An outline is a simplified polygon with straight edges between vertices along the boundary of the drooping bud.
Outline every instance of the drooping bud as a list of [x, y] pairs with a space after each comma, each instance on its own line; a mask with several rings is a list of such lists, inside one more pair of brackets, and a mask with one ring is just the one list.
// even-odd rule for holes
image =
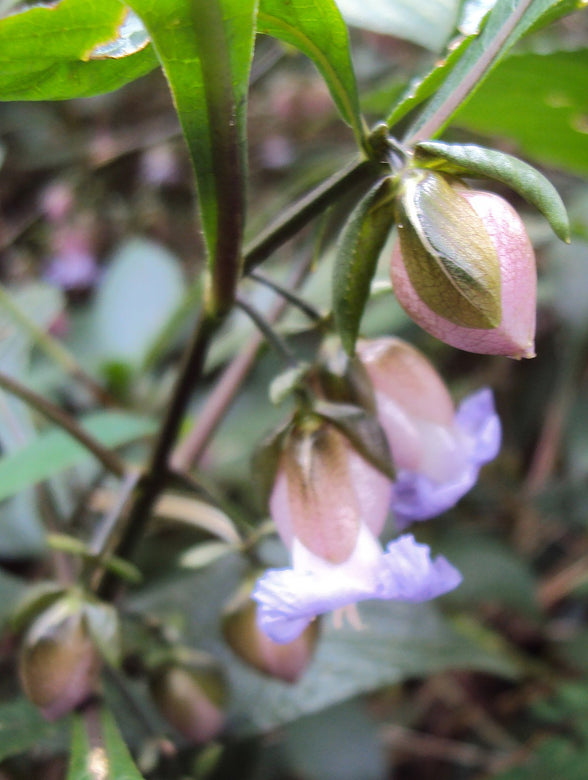
[[399, 205], [399, 243], [394, 247], [391, 263], [391, 278], [398, 301], [412, 318], [430, 334], [451, 345], [468, 351], [485, 354], [498, 354], [517, 358], [534, 356], [536, 293], [536, 271], [533, 249], [522, 222], [510, 205], [497, 195], [450, 185], [442, 174], [418, 172], [408, 178]]
[[279, 533], [286, 545], [291, 549], [295, 538], [313, 555], [332, 564], [339, 564], [347, 560], [354, 551], [361, 525], [365, 525], [375, 537], [379, 535], [386, 519], [390, 494], [390, 481], [365, 460], [353, 449], [346, 438], [328, 423], [315, 422], [311, 427], [292, 430], [282, 452], [273, 489], [270, 498], [270, 512]]
[[199, 666], [169, 662], [161, 664], [151, 671], [149, 686], [152, 697], [162, 716], [187, 739], [196, 744], [202, 744], [215, 738], [221, 733], [225, 725], [226, 685], [219, 668], [210, 664]]
[[102, 663], [100, 655], [90, 636], [84, 612], [68, 599], [61, 599], [35, 619], [25, 637], [19, 660], [19, 675], [26, 695], [41, 711], [47, 720], [55, 720], [69, 712], [87, 699], [95, 692]]
[[249, 597], [251, 589], [249, 585], [243, 589], [227, 607], [222, 623], [223, 633], [228, 644], [241, 660], [266, 675], [291, 683], [297, 682], [311, 661], [319, 634], [319, 621], [313, 621], [294, 641], [284, 644], [274, 642], [259, 628], [256, 617], [257, 605]]
[[395, 513], [397, 525], [402, 528], [412, 521], [430, 518], [450, 508], [475, 484], [481, 466], [496, 456], [500, 443], [501, 433], [500, 422], [495, 411], [491, 392], [485, 389], [467, 398], [456, 411], [446, 386], [428, 359], [409, 344], [397, 338], [383, 338], [358, 343], [358, 353], [372, 381], [375, 390], [379, 421], [387, 437], [397, 474], [393, 488], [391, 505]]

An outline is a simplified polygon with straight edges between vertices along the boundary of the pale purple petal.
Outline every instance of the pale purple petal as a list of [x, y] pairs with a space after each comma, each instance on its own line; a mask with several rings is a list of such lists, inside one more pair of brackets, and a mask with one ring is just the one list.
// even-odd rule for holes
[[406, 470], [399, 470], [393, 487], [391, 507], [394, 513], [397, 527], [400, 531], [412, 522], [429, 519], [446, 511], [457, 503], [476, 483], [480, 468], [497, 455], [501, 440], [501, 427], [499, 418], [496, 414], [491, 390], [485, 388], [467, 397], [460, 405], [455, 416], [456, 429], [461, 438], [461, 448], [465, 456], [463, 466], [454, 478], [445, 482], [436, 482], [424, 475]]
[[462, 581], [461, 573], [442, 556], [438, 556], [435, 560], [431, 559], [429, 547], [416, 542], [412, 535], [404, 535], [388, 544], [378, 574], [378, 598], [412, 602], [421, 602], [435, 598], [457, 587]]
[[317, 615], [367, 599], [379, 599], [418, 602], [434, 598], [456, 587], [462, 581], [459, 572], [441, 556], [432, 562], [428, 546], [416, 543], [412, 536], [406, 535], [388, 544], [386, 553], [380, 555], [371, 571], [361, 571], [345, 564], [318, 571], [270, 570], [261, 577], [251, 596], [258, 604], [257, 617], [260, 628], [275, 642], [284, 643], [293, 641]]
[[501, 427], [500, 420], [496, 412], [492, 391], [488, 388], [483, 388], [464, 399], [458, 407], [455, 417], [455, 423], [457, 427], [470, 441], [471, 448], [470, 457], [475, 462], [482, 465], [494, 459], [498, 454], [501, 443]]

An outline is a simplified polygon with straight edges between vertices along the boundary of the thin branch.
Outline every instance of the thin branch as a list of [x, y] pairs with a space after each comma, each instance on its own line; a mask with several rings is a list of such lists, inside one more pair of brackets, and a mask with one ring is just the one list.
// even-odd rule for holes
[[107, 470], [119, 477], [124, 476], [127, 470], [125, 462], [114, 452], [104, 447], [78, 424], [76, 420], [62, 410], [57, 406], [23, 385], [18, 381], [4, 373], [0, 372], [0, 386], [35, 409], [69, 434], [98, 459]]
[[130, 499], [141, 477], [141, 473], [137, 471], [130, 471], [123, 479], [116, 500], [100, 522], [89, 546], [89, 551], [95, 555], [96, 559], [87, 561], [84, 568], [83, 577], [90, 577], [89, 571], [93, 571], [90, 583], [94, 591], [98, 588], [105, 571], [99, 564], [101, 560], [107, 557], [116, 546], [119, 519], [124, 513]]
[[322, 321], [323, 317], [319, 311], [310, 304], [287, 288], [266, 276], [256, 271], [249, 273], [249, 278], [271, 289], [276, 292], [288, 302], [304, 313], [308, 318], [317, 323]]
[[96, 400], [105, 405], [113, 406], [118, 404], [114, 398], [89, 375], [82, 368], [71, 353], [58, 341], [36, 324], [17, 304], [4, 286], [0, 285], [0, 304], [9, 312], [10, 316], [14, 319], [45, 354], [56, 363], [68, 374], [86, 388]]
[[[199, 460], [255, 362], [258, 352], [264, 341], [262, 333], [255, 333], [249, 342], [233, 359], [224, 371], [197, 417], [193, 427], [186, 436], [176, 447], [171, 458], [172, 469], [182, 472], [189, 471]], [[298, 288], [306, 277], [312, 265], [312, 255], [309, 254], [299, 262], [288, 280], [288, 286], [294, 289]], [[287, 310], [287, 300], [277, 300], [267, 316], [268, 323], [276, 324]]]
[[[135, 490], [133, 503], [127, 517], [119, 517], [117, 528], [117, 542], [113, 553], [122, 558], [129, 557], [141, 541], [151, 518], [152, 509], [158, 497], [167, 484], [169, 476], [168, 461], [171, 449], [175, 442], [185, 411], [195, 386], [201, 378], [208, 347], [212, 338], [222, 323], [223, 317], [214, 317], [202, 312], [195, 329], [192, 340], [185, 354], [168, 409], [155, 445], [151, 459], [145, 475]], [[106, 572], [97, 591], [102, 598], [108, 599], [114, 597], [118, 589], [118, 582], [110, 572]]]
[[236, 304], [252, 321], [263, 335], [265, 339], [272, 347], [279, 356], [290, 366], [296, 366], [298, 362], [294, 354], [283, 339], [277, 333], [267, 319], [248, 302], [241, 297], [237, 297]]
[[413, 145], [420, 141], [430, 138], [442, 128], [480, 80], [483, 74], [488, 70], [495, 58], [533, 0], [521, 0], [519, 4], [490, 43], [476, 63], [452, 92], [427, 121], [413, 133], [403, 140], [405, 145]]
[[243, 275], [247, 275], [259, 265], [277, 249], [350, 189], [356, 186], [370, 184], [381, 174], [380, 165], [366, 159], [352, 162], [325, 181], [289, 208], [254, 239], [245, 249], [243, 257]]

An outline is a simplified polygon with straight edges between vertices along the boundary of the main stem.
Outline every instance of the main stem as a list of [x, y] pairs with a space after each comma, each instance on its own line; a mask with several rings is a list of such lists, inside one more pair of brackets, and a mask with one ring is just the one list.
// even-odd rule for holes
[[[193, 390], [201, 377], [208, 348], [213, 336], [222, 323], [223, 318], [209, 314], [204, 311], [198, 321], [190, 344], [186, 352], [170, 402], [145, 475], [136, 488], [128, 515], [122, 514], [120, 523], [111, 540], [111, 546], [118, 556], [125, 558], [130, 557], [144, 535], [149, 522], [154, 504], [167, 483], [169, 475], [168, 460]], [[117, 579], [107, 571], [98, 589], [99, 595], [106, 599], [112, 599], [116, 594], [118, 587]]]

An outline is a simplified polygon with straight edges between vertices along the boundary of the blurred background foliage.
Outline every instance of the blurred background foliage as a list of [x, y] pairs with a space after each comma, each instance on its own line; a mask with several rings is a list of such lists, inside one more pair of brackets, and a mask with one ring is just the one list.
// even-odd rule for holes
[[[572, 217], [573, 239], [570, 247], [557, 243], [544, 220], [506, 191], [525, 220], [537, 252], [540, 297], [536, 359], [522, 363], [455, 351], [420, 332], [386, 292], [374, 295], [362, 324], [365, 335], [399, 334], [431, 356], [458, 398], [486, 383], [496, 394], [505, 436], [501, 454], [456, 508], [416, 532], [464, 572], [464, 584], [440, 603], [422, 605], [368, 604], [360, 610], [366, 631], [325, 627], [316, 658], [294, 687], [247, 669], [223, 642], [218, 617], [248, 567], [208, 505], [170, 494], [140, 552], [143, 583], [132, 587], [124, 606], [126, 662], [121, 673], [105, 682], [105, 696], [145, 777], [327, 779], [585, 778], [587, 761], [588, 461], [588, 14], [580, 10], [525, 38], [454, 118], [445, 138], [478, 142], [519, 155], [544, 170], [560, 191]], [[147, 75], [108, 94], [64, 102], [0, 103], [0, 369], [74, 414], [105, 446], [122, 448], [129, 459], [141, 463], [164, 406], [200, 301], [203, 242], [197, 225], [192, 171], [163, 76], [146, 57], [138, 65]], [[113, 504], [115, 484], [86, 451], [16, 398], [0, 390], [0, 621], [5, 621], [27, 585], [49, 579], [56, 554], [47, 548], [47, 532], [87, 537], [98, 517]], [[310, 62], [287, 46], [262, 36], [256, 46], [249, 105], [250, 171], [248, 234], [254, 237], [284, 206], [346, 162], [355, 150], [353, 135], [338, 119], [328, 90]], [[416, 74], [429, 70], [451, 38], [469, 36], [492, 0], [338, 0], [349, 25], [363, 112], [373, 122], [385, 115]], [[230, 679], [229, 737], [196, 753], [176, 733], [177, 752], [165, 752], [160, 737], [171, 732], [151, 705], [135, 663], [149, 633], [137, 615], [180, 643], [215, 653]], [[286, 414], [268, 400], [268, 387], [281, 365], [265, 348], [201, 461], [208, 488], [231, 517], [252, 528], [264, 522], [251, 490], [250, 457], [255, 446]], [[19, 692], [14, 673], [16, 636], [8, 627], [0, 643], [0, 778], [57, 778], [63, 776], [69, 739], [64, 723], [46, 724]], [[343, 201], [276, 253], [265, 270], [283, 281], [292, 263], [314, 262], [301, 294], [322, 311], [329, 310], [333, 245], [350, 207]], [[195, 396], [190, 415], [197, 415], [225, 368], [250, 343], [255, 329], [239, 311], [230, 316], [210, 354], [205, 385]], [[279, 324], [301, 356], [313, 357], [320, 335], [295, 311]], [[266, 312], [276, 303], [273, 293], [249, 280], [243, 289]], [[267, 565], [284, 561], [282, 547], [269, 535], [259, 548]], [[377, 280], [387, 281], [388, 245], [382, 254]], [[98, 399], [86, 375], [98, 379], [106, 394]], [[16, 3], [3, 0], [0, 14], [7, 14]]]

